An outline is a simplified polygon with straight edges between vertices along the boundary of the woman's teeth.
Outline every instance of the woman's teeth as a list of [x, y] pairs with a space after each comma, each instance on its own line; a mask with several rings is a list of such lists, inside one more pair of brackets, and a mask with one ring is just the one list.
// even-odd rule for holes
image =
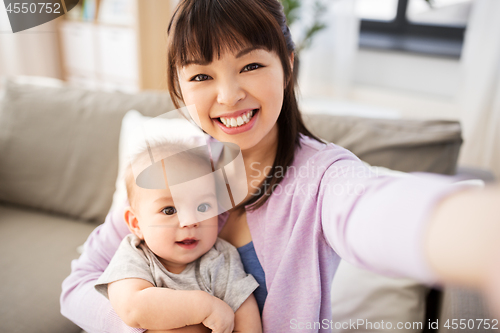
[[227, 127], [229, 128], [242, 126], [250, 121], [254, 114], [254, 110], [251, 110], [241, 116], [240, 116], [236, 118], [231, 118], [221, 117], [219, 118], [222, 123]]

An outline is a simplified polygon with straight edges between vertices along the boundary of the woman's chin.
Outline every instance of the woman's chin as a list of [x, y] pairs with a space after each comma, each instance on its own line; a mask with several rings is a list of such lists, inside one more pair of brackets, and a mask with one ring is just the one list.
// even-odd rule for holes
[[218, 129], [213, 133], [212, 137], [221, 142], [228, 142], [233, 143], [239, 146], [242, 151], [253, 148], [260, 141], [258, 138], [259, 134], [253, 130], [240, 133], [236, 134], [228, 134], [219, 129]]
[[223, 135], [220, 135], [218, 138], [216, 137], [217, 140], [223, 142], [229, 142], [237, 145], [240, 149], [242, 151], [248, 150], [256, 146], [256, 142], [254, 142], [255, 138], [249, 137], [239, 137]]

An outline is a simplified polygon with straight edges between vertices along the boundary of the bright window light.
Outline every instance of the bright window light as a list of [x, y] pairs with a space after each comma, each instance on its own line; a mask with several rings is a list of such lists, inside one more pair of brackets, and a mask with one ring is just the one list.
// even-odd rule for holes
[[424, 0], [409, 0], [407, 11], [407, 17], [410, 22], [420, 24], [442, 25], [446, 26], [465, 27], [467, 23], [472, 3], [473, 0], [434, 0], [431, 8]]
[[395, 19], [397, 11], [398, 0], [358, 0], [356, 3], [356, 15], [362, 19], [376, 20], [385, 21], [391, 21]]

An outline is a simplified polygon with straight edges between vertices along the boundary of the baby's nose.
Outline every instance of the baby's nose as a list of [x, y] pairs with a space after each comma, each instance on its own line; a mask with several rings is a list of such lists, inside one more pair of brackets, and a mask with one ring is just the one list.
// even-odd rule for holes
[[182, 219], [180, 222], [180, 227], [183, 228], [197, 228], [199, 226], [199, 222], [191, 223], [182, 223]]
[[197, 216], [196, 212], [191, 209], [185, 209], [179, 208], [178, 211], [179, 226], [181, 227], [185, 227], [200, 223], [199, 222], [199, 216]]

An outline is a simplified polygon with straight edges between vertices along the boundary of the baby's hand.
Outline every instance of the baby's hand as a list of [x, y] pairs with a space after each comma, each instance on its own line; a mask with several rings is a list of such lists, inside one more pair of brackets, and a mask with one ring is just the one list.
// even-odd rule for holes
[[216, 297], [212, 297], [211, 310], [210, 314], [202, 323], [207, 327], [212, 330], [212, 333], [232, 333], [234, 326], [234, 312], [228, 304]]

